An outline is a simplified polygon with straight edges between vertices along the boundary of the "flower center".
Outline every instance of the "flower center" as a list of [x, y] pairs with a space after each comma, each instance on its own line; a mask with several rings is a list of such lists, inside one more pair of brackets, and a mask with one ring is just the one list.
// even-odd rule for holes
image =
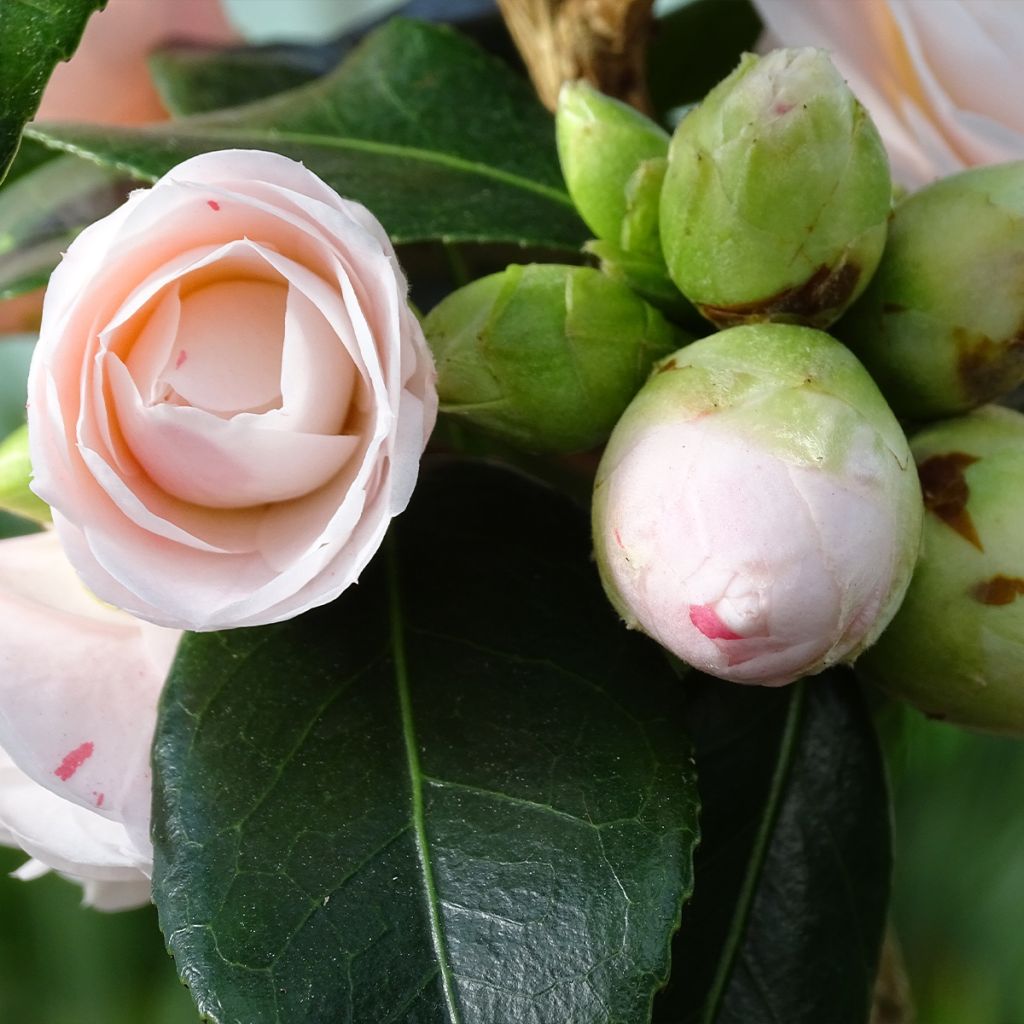
[[175, 394], [163, 394], [161, 400], [174, 402], [174, 395], [179, 396], [183, 403], [226, 418], [241, 412], [264, 412], [281, 406], [282, 356], [287, 287], [279, 281], [230, 279], [209, 284], [181, 297], [179, 324], [171, 351], [158, 380], [158, 394], [166, 388]]

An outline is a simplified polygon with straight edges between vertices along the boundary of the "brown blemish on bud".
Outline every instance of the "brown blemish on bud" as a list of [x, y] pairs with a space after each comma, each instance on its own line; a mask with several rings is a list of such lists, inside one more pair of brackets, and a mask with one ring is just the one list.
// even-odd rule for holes
[[998, 342], [987, 336], [973, 333], [961, 328], [954, 328], [953, 337], [958, 349], [957, 370], [967, 394], [979, 403], [1002, 396], [1024, 382], [1024, 333], [1020, 332], [1007, 341]]
[[674, 359], [670, 359], [660, 365], [654, 374], [657, 375], [677, 369], [678, 365]]
[[964, 475], [966, 468], [978, 461], [977, 457], [961, 452], [954, 452], [930, 457], [918, 466], [925, 508], [944, 522], [980, 551], [984, 550], [970, 515], [966, 508], [970, 491]]
[[831, 323], [837, 311], [844, 307], [857, 286], [861, 272], [857, 264], [846, 262], [833, 269], [822, 265], [801, 285], [783, 290], [762, 300], [729, 306], [698, 304], [699, 311], [719, 327], [724, 328], [751, 322], [785, 322], [824, 327]]
[[969, 592], [974, 599], [985, 605], [998, 606], [1011, 604], [1019, 597], [1024, 596], [1024, 578], [1006, 576], [1000, 574], [978, 583]]

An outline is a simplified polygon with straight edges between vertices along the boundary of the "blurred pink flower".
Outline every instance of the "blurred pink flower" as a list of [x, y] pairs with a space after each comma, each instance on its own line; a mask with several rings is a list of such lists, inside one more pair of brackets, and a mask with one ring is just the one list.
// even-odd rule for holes
[[149, 756], [159, 694], [181, 634], [141, 622], [97, 600], [79, 582], [52, 530], [38, 534], [0, 541], [0, 843], [20, 848], [34, 858], [19, 870], [20, 877], [31, 878], [51, 868], [86, 885], [86, 902], [111, 910], [147, 901], [152, 855], [149, 839], [151, 779]]
[[1024, 158], [1024, 109], [1015, 86], [1024, 62], [1024, 4], [991, 0], [753, 0], [774, 42], [787, 46], [812, 45], [829, 49], [838, 68], [871, 114], [889, 150], [896, 181], [913, 188], [970, 166]]
[[96, 123], [135, 123], [168, 117], [150, 80], [146, 62], [149, 52], [172, 40], [226, 45], [239, 40], [222, 12], [219, 0], [109, 0], [107, 8], [91, 17], [80, 46], [71, 60], [57, 66], [46, 89], [37, 117], [41, 120], [78, 120]]

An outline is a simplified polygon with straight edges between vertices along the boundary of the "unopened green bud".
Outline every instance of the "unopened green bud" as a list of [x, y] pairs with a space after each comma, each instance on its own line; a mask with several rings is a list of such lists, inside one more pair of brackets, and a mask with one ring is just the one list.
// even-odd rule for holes
[[[560, 92], [556, 118], [556, 135], [560, 160], [570, 195], [584, 221], [598, 237], [622, 245], [622, 230], [627, 215], [647, 220], [642, 232], [636, 224], [628, 229], [633, 244], [648, 249], [657, 245], [657, 200], [663, 168], [655, 166], [640, 169], [645, 162], [665, 158], [670, 138], [657, 124], [633, 108], [596, 90], [584, 81], [565, 84]], [[637, 206], [652, 209], [637, 214]]]
[[912, 195], [898, 205], [891, 220], [886, 251], [870, 287], [836, 329], [840, 336], [860, 356], [899, 415], [924, 419], [961, 413], [1008, 393], [1024, 381], [1024, 292], [1021, 263], [1024, 246], [1024, 161], [973, 169], [937, 182]]
[[29, 456], [28, 431], [27, 426], [22, 426], [9, 435], [0, 445], [0, 509], [42, 523], [49, 523], [52, 517], [49, 506], [34, 494], [29, 487], [32, 476], [32, 469]]
[[537, 452], [568, 452], [588, 449], [602, 442], [645, 379], [654, 362], [690, 339], [627, 287], [591, 268], [543, 264], [510, 267], [474, 282], [448, 296], [426, 316], [423, 327], [436, 359], [441, 410], [461, 417], [515, 445]]
[[868, 374], [847, 349], [822, 332], [794, 325], [755, 324], [715, 333], [662, 361], [617, 424], [598, 468], [592, 506], [596, 559], [607, 594], [627, 623], [648, 633], [684, 661], [709, 673], [739, 682], [778, 685], [852, 659], [879, 634], [895, 612], [907, 586], [920, 542], [922, 509], [918, 483], [904, 434]]
[[902, 607], [877, 644], [857, 664], [858, 671], [892, 695], [908, 701], [932, 717], [979, 729], [1024, 736], [1024, 551], [1019, 534], [1024, 517], [1024, 414], [990, 405], [968, 415], [937, 424], [916, 435], [911, 445], [918, 467], [926, 510], [923, 551]]
[[661, 200], [660, 230], [664, 254], [673, 281], [707, 318], [720, 326], [768, 320], [827, 327], [864, 290], [882, 254], [891, 199], [891, 182], [886, 154], [877, 130], [824, 51], [807, 48], [776, 51], [763, 58], [745, 54], [738, 68], [681, 121], [673, 137]]

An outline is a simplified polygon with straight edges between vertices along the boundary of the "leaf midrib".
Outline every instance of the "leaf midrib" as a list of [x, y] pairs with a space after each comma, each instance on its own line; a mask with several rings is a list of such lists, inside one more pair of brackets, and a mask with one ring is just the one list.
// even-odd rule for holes
[[405, 630], [400, 597], [398, 559], [394, 538], [387, 538], [387, 554], [391, 633], [395, 678], [397, 687], [412, 803], [414, 835], [427, 902], [432, 944], [438, 961], [446, 1006], [451, 1024], [462, 1024], [456, 1000], [431, 860], [425, 825], [423, 791], [424, 776], [421, 768], [414, 725], [405, 648]]
[[726, 938], [716, 974], [700, 1020], [701, 1024], [714, 1024], [739, 954], [742, 940], [757, 891], [757, 887], [785, 792], [791, 766], [796, 753], [806, 689], [806, 679], [793, 684], [794, 693], [790, 699], [776, 761], [764, 810]]
[[[418, 160], [497, 181], [541, 196], [575, 210], [568, 194], [556, 188], [499, 168], [446, 153], [403, 144], [302, 132], [259, 129], [197, 129], [193, 127], [176, 133], [180, 138], [223, 139], [236, 142], [243, 140], [281, 144], [309, 145]], [[100, 154], [77, 143], [65, 140], [41, 127], [26, 129], [28, 136], [47, 145], [77, 154], [90, 153], [95, 160]], [[135, 164], [128, 165], [118, 161], [117, 166], [130, 166], [133, 172], [153, 180], [152, 174]], [[152, 136], [159, 139], [167, 133], [157, 132]], [[63, 125], [53, 125], [58, 131]]]

